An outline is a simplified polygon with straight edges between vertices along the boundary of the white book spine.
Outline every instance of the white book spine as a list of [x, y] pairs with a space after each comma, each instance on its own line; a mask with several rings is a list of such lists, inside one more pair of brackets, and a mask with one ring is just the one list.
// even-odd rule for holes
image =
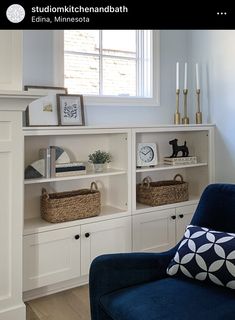
[[46, 148], [46, 171], [45, 169], [46, 173], [46, 178], [50, 178], [50, 148], [48, 148], [50, 147]]
[[55, 165], [57, 169], [58, 168], [71, 167], [81, 166], [85, 166], [85, 164], [81, 162], [72, 162], [68, 163], [59, 163]]
[[56, 159], [56, 150], [55, 146], [51, 146], [49, 147], [50, 149], [50, 177], [54, 177], [56, 176], [55, 172], [56, 173], [55, 171]]
[[192, 164], [196, 164], [197, 162], [197, 157], [185, 157], [173, 158], [165, 157], [164, 159], [164, 163], [166, 164], [173, 165], [177, 165]]
[[71, 176], [84, 175], [86, 174], [86, 170], [81, 170], [77, 171], [73, 171], [63, 172], [56, 173], [56, 177], [62, 177]]
[[39, 158], [44, 160], [44, 172], [43, 176], [46, 178], [49, 178], [50, 176], [50, 152], [49, 148], [41, 148], [39, 151]]

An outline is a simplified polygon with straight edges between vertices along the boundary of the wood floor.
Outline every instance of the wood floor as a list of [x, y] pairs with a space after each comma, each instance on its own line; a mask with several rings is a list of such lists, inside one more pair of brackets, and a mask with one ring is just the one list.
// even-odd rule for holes
[[89, 297], [88, 286], [84, 286], [65, 291], [55, 294], [32, 300], [26, 303], [27, 313], [27, 320], [90, 320]]

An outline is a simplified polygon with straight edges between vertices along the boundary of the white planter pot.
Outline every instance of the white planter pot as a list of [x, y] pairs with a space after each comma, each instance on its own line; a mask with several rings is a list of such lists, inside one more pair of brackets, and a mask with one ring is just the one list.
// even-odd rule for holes
[[98, 164], [94, 164], [94, 171], [97, 172], [103, 172], [104, 170], [104, 168], [105, 164], [99, 163]]

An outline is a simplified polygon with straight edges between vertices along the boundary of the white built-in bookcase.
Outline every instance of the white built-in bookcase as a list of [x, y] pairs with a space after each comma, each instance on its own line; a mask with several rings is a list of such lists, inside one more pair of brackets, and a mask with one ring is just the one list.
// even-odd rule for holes
[[[90, 218], [88, 222], [93, 221], [109, 218], [113, 216], [123, 216], [131, 212], [130, 190], [131, 162], [131, 144], [130, 129], [106, 129], [62, 128], [43, 128], [37, 129], [27, 128], [24, 130], [25, 140], [25, 167], [38, 159], [38, 153], [40, 148], [45, 148], [51, 145], [58, 146], [64, 149], [69, 156], [71, 161], [76, 161], [85, 162], [87, 166], [87, 171], [85, 175], [51, 178], [28, 179], [24, 181], [25, 187], [25, 224], [24, 233], [27, 234], [61, 228], [76, 224], [78, 222], [67, 222], [60, 224], [53, 224], [46, 222], [40, 218], [40, 201], [41, 189], [45, 187], [48, 192], [55, 192], [85, 188], [89, 188], [92, 181], [96, 182], [101, 193], [101, 213], [98, 218]], [[111, 153], [113, 160], [102, 173], [95, 173], [92, 164], [88, 163], [88, 155], [96, 150], [104, 150]], [[82, 220], [82, 224], [88, 221]]]
[[[158, 163], [159, 164], [152, 168], [136, 168], [135, 164], [132, 167], [132, 185], [134, 186], [142, 181], [144, 177], [148, 176], [152, 177], [152, 181], [168, 180], [172, 180], [174, 176], [178, 173], [182, 175], [185, 181], [189, 182], [189, 199], [188, 204], [197, 202], [202, 192], [206, 185], [214, 180], [214, 131], [212, 126], [198, 126], [192, 125], [190, 126], [166, 126], [154, 128], [137, 128], [132, 130], [132, 163], [136, 163], [136, 146], [141, 142], [155, 142], [157, 145]], [[189, 151], [189, 156], [197, 156], [197, 163], [193, 164], [172, 166], [164, 164], [163, 158], [172, 155], [172, 147], [169, 143], [169, 141], [174, 139], [178, 139], [178, 144], [181, 145], [186, 141]], [[156, 209], [140, 204], [136, 203], [136, 189], [132, 188], [132, 209], [133, 213], [138, 213], [143, 210], [150, 211]]]
[[[87, 163], [87, 173], [82, 175], [67, 177], [32, 179], [24, 181], [24, 225], [23, 288], [25, 300], [69, 288], [87, 282], [90, 264], [97, 255], [108, 253], [137, 251], [156, 252], [166, 250], [174, 246], [181, 238], [186, 225], [190, 222], [201, 194], [206, 186], [214, 181], [214, 125], [168, 125], [164, 126], [140, 127], [115, 127], [111, 128], [91, 127], [24, 127], [25, 160], [24, 167], [39, 159], [39, 149], [54, 145], [63, 148], [68, 154], [72, 161], [87, 162], [89, 154], [99, 149], [110, 152], [113, 160], [102, 173], [95, 173], [92, 164]], [[95, 217], [60, 223], [50, 223], [43, 220], [40, 216], [40, 197], [42, 188], [46, 188], [48, 192], [66, 191], [84, 188], [89, 188], [92, 181], [96, 182], [101, 193], [101, 201], [102, 205], [101, 214]], [[170, 180], [179, 173], [189, 185], [189, 201], [153, 207], [137, 203], [136, 198], [136, 184], [141, 182], [145, 176], [150, 176], [153, 181]], [[163, 164], [163, 158], [172, 154], [172, 148], [168, 141], [176, 138], [181, 145], [186, 141], [191, 156], [197, 156], [197, 164], [171, 166]], [[154, 142], [157, 146], [158, 164], [154, 167], [136, 168], [136, 157], [137, 147], [139, 142]], [[51, 255], [57, 258], [51, 260]]]

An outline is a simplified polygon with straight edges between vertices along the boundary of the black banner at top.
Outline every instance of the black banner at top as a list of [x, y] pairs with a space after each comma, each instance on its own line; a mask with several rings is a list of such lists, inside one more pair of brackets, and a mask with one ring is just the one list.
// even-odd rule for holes
[[52, 0], [44, 1], [33, 0], [35, 1], [13, 0], [2, 3], [0, 11], [0, 25], [1, 29], [235, 29], [235, 11], [232, 6], [220, 5], [210, 5], [210, 8], [204, 8], [204, 5], [197, 2], [174, 2], [173, 4], [167, 1], [162, 2], [127, 0], [96, 0], [66, 1], [62, 3]]

